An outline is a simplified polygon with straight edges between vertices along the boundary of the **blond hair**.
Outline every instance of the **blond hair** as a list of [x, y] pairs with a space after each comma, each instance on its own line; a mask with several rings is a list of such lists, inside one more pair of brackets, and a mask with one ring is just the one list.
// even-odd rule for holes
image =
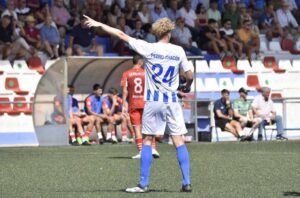
[[165, 18], [160, 19], [155, 22], [152, 26], [152, 30], [155, 36], [159, 39], [161, 39], [175, 28], [175, 26], [173, 22], [168, 18], [165, 17]]

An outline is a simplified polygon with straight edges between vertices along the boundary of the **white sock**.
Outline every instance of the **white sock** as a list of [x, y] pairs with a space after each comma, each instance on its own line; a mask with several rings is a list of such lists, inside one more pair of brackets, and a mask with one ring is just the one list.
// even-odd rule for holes
[[102, 132], [97, 132], [98, 139], [103, 139]]
[[244, 131], [245, 130], [243, 130], [239, 132], [240, 137], [241, 136], [245, 136], [246, 135]]
[[111, 139], [111, 132], [107, 132], [106, 139]]

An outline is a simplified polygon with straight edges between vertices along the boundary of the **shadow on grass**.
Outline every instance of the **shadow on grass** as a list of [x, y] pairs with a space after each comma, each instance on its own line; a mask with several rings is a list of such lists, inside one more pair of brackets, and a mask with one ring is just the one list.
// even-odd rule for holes
[[106, 157], [109, 159], [133, 159], [131, 157], [121, 156], [117, 156], [113, 157]]
[[[85, 193], [90, 193], [107, 192], [120, 192], [125, 193], [132, 194], [134, 193], [129, 193], [124, 190], [126, 189], [114, 189], [116, 190], [110, 189], [99, 189], [95, 190], [69, 190], [71, 191], [65, 190], [58, 190], [54, 192], [63, 193], [68, 192]], [[172, 193], [179, 193], [179, 191], [170, 190], [166, 189], [149, 189], [149, 193], [165, 193], [163, 192]]]
[[300, 192], [290, 191], [286, 192], [284, 192], [283, 195], [286, 196], [300, 197]]

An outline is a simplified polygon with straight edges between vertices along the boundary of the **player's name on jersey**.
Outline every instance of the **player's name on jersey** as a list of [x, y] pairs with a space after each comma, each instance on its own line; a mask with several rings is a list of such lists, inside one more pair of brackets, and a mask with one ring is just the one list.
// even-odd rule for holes
[[131, 76], [137, 76], [144, 75], [144, 73], [142, 72], [131, 72], [128, 74], [131, 78]]
[[137, 99], [143, 99], [145, 97], [142, 95], [133, 95], [132, 98]]
[[152, 53], [150, 54], [151, 58], [160, 59], [165, 59], [178, 61], [181, 59], [177, 56], [165, 55], [167, 56], [159, 54]]

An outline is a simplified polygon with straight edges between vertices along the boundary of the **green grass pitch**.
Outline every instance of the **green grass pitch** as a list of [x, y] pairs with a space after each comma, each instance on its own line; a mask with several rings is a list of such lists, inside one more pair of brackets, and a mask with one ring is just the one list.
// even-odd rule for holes
[[152, 169], [150, 181], [150, 192], [146, 194], [129, 194], [124, 192], [125, 187], [136, 186], [139, 176], [139, 160], [133, 160], [129, 157], [136, 154], [135, 144], [101, 145], [94, 145], [90, 147], [73, 147], [69, 146], [61, 147], [15, 148], [0, 148], [0, 198], [7, 198], [26, 197], [30, 198], [37, 197], [60, 197], [64, 198], [73, 197], [161, 197], [166, 198], [170, 197], [237, 198], [262, 198], [293, 197], [300, 196], [300, 141], [274, 142], [246, 143], [192, 143], [187, 145], [190, 152], [191, 169], [192, 193], [180, 193], [181, 183], [181, 175], [176, 157], [176, 152], [172, 145], [158, 144], [158, 149], [161, 155], [161, 159], [154, 159]]

